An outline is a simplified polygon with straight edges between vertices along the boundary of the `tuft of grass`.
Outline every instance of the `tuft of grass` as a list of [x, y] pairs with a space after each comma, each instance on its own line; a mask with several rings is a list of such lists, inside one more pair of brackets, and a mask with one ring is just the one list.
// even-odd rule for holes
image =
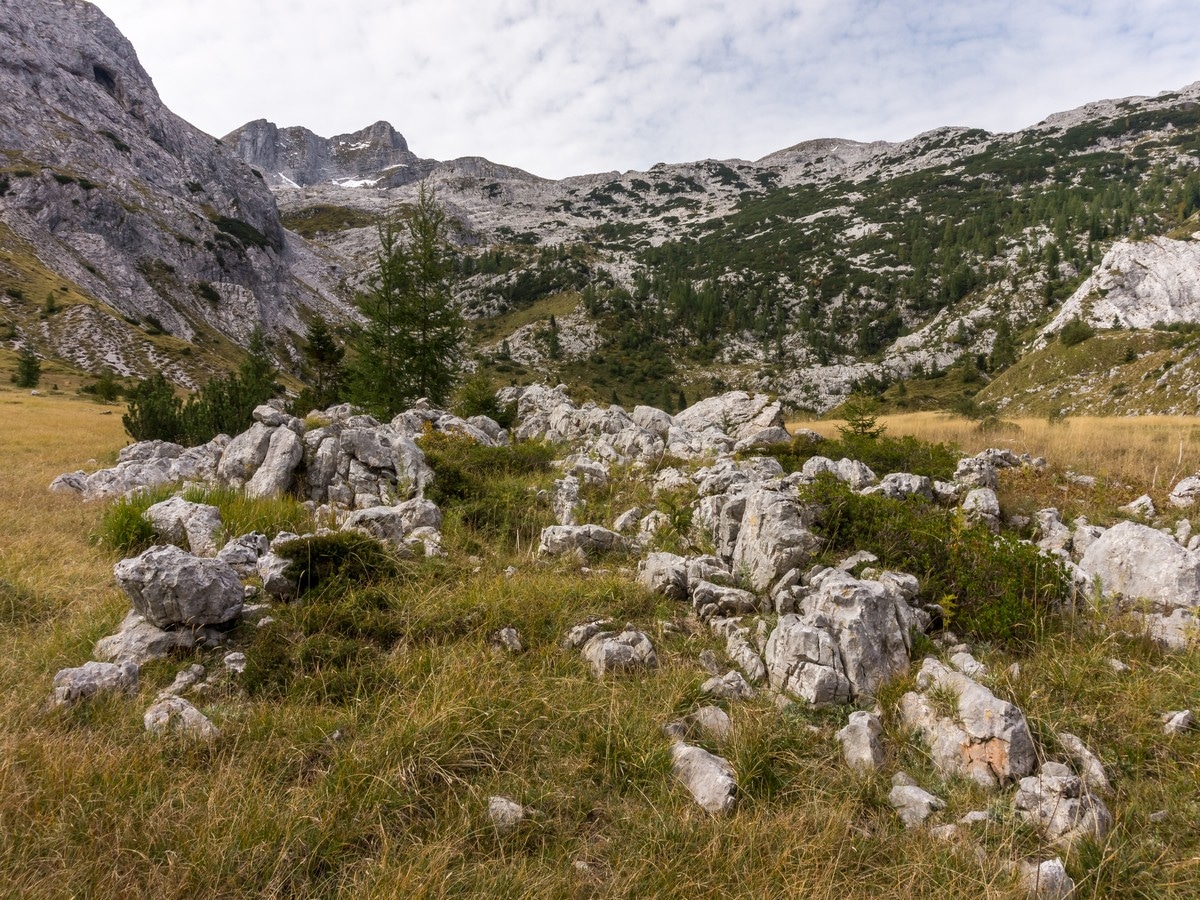
[[312, 514], [299, 499], [286, 495], [261, 498], [248, 497], [241, 490], [225, 487], [200, 486], [187, 489], [183, 495], [187, 501], [215, 506], [220, 510], [223, 528], [227, 537], [239, 536], [253, 532], [260, 532], [271, 538], [282, 532], [301, 534], [311, 531], [314, 525]]
[[142, 491], [129, 497], [120, 497], [108, 504], [95, 537], [102, 545], [127, 557], [135, 556], [156, 543], [156, 537], [152, 525], [144, 516], [145, 511], [155, 504], [170, 498], [176, 491], [175, 485], [165, 485], [150, 490]]

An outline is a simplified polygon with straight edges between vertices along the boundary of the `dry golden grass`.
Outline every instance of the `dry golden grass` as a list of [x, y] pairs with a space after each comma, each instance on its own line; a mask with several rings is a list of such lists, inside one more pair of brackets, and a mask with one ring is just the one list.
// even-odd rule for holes
[[[976, 422], [947, 413], [926, 412], [881, 416], [878, 420], [892, 436], [911, 435], [926, 441], [953, 443], [969, 454], [991, 447], [1000, 447], [1045, 458], [1053, 468], [1114, 479], [1145, 490], [1169, 490], [1181, 477], [1200, 471], [1200, 418], [1188, 416], [1092, 417], [1071, 418], [1052, 424], [1048, 419], [1024, 418], [1007, 421], [997, 429], [982, 431]], [[807, 427], [829, 437], [837, 436], [837, 428], [845, 423], [835, 420], [789, 422], [789, 427]]]

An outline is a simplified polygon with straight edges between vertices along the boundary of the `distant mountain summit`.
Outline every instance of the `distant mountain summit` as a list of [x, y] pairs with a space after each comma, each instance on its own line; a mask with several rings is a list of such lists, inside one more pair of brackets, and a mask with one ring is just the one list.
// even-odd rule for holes
[[248, 123], [225, 136], [222, 141], [243, 160], [263, 173], [273, 187], [304, 187], [324, 183], [394, 187], [422, 179], [436, 165], [436, 161], [420, 159], [410, 151], [405, 138], [388, 123], [381, 121], [355, 132], [324, 138], [301, 126], [281, 128], [263, 118]]

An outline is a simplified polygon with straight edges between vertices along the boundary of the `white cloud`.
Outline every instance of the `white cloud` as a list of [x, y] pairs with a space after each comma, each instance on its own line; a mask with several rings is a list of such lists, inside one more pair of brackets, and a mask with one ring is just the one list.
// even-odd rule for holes
[[708, 157], [757, 157], [805, 139], [830, 136], [896, 140], [945, 123], [1011, 131], [1092, 99], [1173, 89], [1200, 77], [1194, 54], [1200, 23], [1190, 0], [1077, 0], [1016, 0], [1003, 4], [972, 0], [907, 3], [890, 0], [610, 0], [601, 6], [554, 0], [408, 0], [383, 4], [353, 0], [334, 5], [320, 0], [226, 0], [100, 0], [100, 4], [131, 40], [169, 106], [200, 127], [220, 135], [255, 117], [310, 128], [324, 135], [349, 132], [386, 118], [406, 135], [414, 152], [441, 159], [477, 154], [553, 177]]

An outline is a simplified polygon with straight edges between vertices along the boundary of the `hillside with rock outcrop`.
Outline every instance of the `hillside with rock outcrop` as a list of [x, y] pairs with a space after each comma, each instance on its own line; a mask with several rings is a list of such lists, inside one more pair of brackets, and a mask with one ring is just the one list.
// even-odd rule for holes
[[4, 1], [0, 24], [0, 186], [0, 296], [9, 346], [25, 344], [88, 371], [144, 376], [160, 370], [189, 387], [230, 368], [256, 325], [265, 329], [281, 361], [287, 363], [312, 311], [341, 320], [352, 313], [336, 294], [337, 264], [282, 228], [275, 200], [260, 176], [215, 139], [189, 125], [164, 106], [131, 45], [94, 5], [76, 0]]

